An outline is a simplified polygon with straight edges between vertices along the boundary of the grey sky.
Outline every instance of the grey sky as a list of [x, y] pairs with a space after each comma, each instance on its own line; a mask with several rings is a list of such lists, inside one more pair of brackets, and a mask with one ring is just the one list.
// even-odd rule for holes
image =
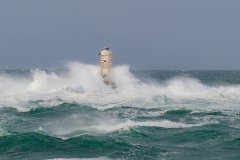
[[240, 0], [117, 0], [18, 0], [0, 0], [0, 69], [50, 68], [58, 64], [63, 61], [78, 61], [93, 64], [99, 64], [99, 59], [98, 54], [107, 44], [114, 53], [114, 65], [128, 64], [131, 68], [154, 69], [240, 69]]

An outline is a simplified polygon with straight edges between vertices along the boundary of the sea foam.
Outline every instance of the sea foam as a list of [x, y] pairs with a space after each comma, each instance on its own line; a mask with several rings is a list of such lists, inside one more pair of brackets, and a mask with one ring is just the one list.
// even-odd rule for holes
[[211, 86], [204, 84], [198, 79], [187, 77], [176, 77], [166, 80], [166, 81], [146, 83], [137, 78], [129, 71], [129, 66], [123, 65], [113, 67], [114, 79], [118, 89], [112, 89], [111, 87], [104, 84], [100, 75], [100, 69], [98, 65], [93, 65], [76, 62], [70, 62], [65, 64], [65, 70], [56, 72], [37, 69], [32, 69], [28, 76], [18, 76], [8, 73], [0, 73], [0, 97], [1, 107], [8, 106], [16, 107], [20, 111], [27, 111], [38, 106], [23, 104], [29, 101], [42, 100], [45, 102], [41, 102], [40, 106], [51, 106], [55, 104], [59, 104], [58, 98], [66, 102], [71, 102], [86, 103], [99, 109], [106, 109], [118, 106], [127, 105], [131, 106], [137, 103], [139, 108], [148, 106], [157, 107], [161, 104], [165, 103], [166, 99], [180, 100], [187, 99], [203, 99], [212, 101], [226, 101], [239, 103], [240, 99], [240, 85], [229, 86], [228, 85], [216, 86]]

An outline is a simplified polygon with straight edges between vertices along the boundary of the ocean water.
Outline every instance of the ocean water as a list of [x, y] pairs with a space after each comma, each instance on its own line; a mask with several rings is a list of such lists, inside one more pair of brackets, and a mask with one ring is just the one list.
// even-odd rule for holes
[[99, 71], [99, 66], [74, 62], [66, 64], [66, 70], [59, 71], [34, 69], [30, 70], [0, 70], [0, 160], [14, 159], [39, 160], [43, 159], [64, 160], [92, 159], [96, 160], [115, 159], [154, 159], [171, 160], [175, 159], [188, 160], [200, 160], [204, 159], [215, 160], [240, 160], [240, 71], [188, 71], [142, 70], [129, 70], [129, 66], [114, 66], [114, 79], [118, 89], [113, 89], [103, 83]]

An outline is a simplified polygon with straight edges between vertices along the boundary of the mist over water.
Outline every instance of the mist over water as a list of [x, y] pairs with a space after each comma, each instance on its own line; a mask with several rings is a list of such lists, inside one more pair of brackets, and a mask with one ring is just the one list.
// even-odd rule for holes
[[[0, 143], [4, 146], [0, 150], [0, 159], [14, 158], [25, 159], [44, 159], [55, 159], [60, 158], [69, 159], [73, 158], [122, 159], [180, 159], [199, 159], [204, 158], [213, 159], [217, 157], [221, 159], [236, 159], [240, 156], [239, 152], [240, 106], [240, 72], [236, 71], [158, 71], [140, 70], [130, 71], [129, 66], [114, 66], [113, 75], [117, 88], [113, 89], [103, 83], [99, 66], [74, 62], [65, 63], [66, 70], [60, 71], [53, 71], [34, 69], [27, 71], [14, 70], [0, 72]], [[231, 150], [233, 156], [226, 156], [225, 145]]]

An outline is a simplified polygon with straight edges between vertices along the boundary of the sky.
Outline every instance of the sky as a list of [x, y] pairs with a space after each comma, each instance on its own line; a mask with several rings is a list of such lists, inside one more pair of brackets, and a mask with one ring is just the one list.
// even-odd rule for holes
[[77, 61], [88, 64], [99, 65], [99, 60], [98, 53], [106, 46], [110, 47], [114, 55], [113, 61], [114, 65], [128, 65], [133, 69], [184, 70], [240, 70], [240, 0], [117, 0], [20, 0], [0, 0], [0, 69], [24, 69], [39, 68], [46, 69], [59, 66], [61, 64], [70, 61]]

